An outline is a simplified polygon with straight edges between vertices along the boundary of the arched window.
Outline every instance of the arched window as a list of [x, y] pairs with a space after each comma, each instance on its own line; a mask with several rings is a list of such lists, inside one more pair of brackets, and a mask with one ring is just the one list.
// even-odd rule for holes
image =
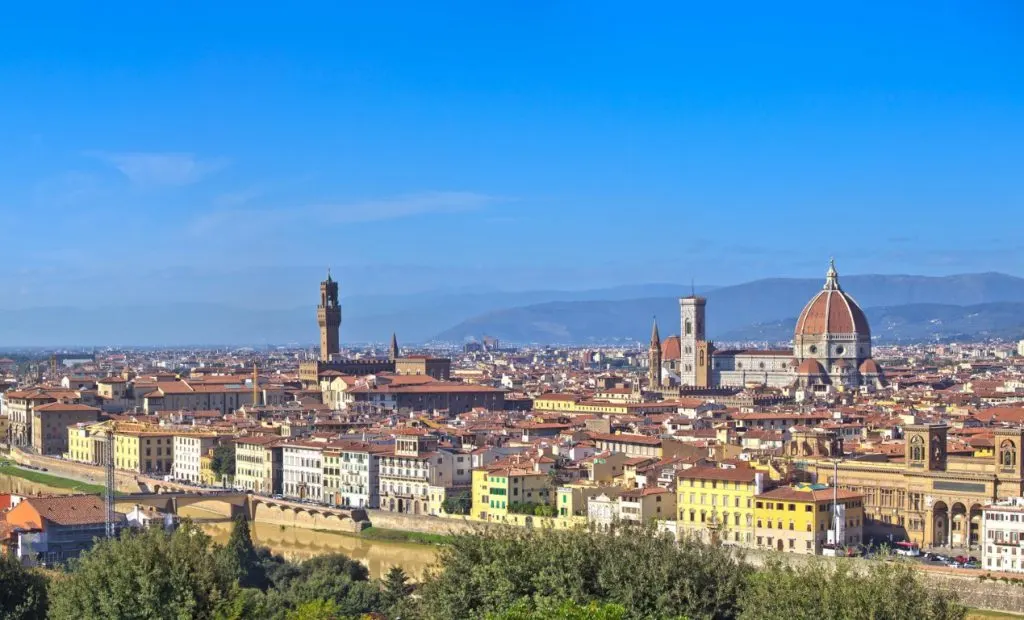
[[692, 324], [691, 322], [688, 318], [685, 322], [685, 328], [684, 326], [685, 335], [689, 336], [690, 335], [692, 334]]
[[699, 364], [702, 366], [706, 365], [705, 364], [705, 351], [702, 349], [700, 352], [700, 359]]
[[910, 457], [912, 461], [923, 461], [925, 457], [924, 450], [923, 440], [920, 435], [916, 435], [911, 438]]
[[1013, 442], [1009, 440], [1004, 440], [1000, 446], [1000, 462], [1003, 467], [1013, 467], [1016, 461], [1016, 448]]

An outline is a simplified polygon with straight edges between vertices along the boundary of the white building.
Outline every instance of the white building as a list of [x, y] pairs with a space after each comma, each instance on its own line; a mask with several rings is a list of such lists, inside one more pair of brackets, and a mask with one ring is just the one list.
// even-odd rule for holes
[[983, 542], [982, 559], [982, 567], [988, 570], [1008, 572], [1024, 572], [1024, 497], [1013, 497], [984, 507], [982, 513], [982, 538]]
[[282, 445], [282, 494], [289, 499], [308, 500], [319, 502], [324, 501], [323, 482], [323, 451], [326, 444], [318, 442], [302, 441], [292, 441]]
[[397, 437], [393, 453], [384, 454], [380, 462], [380, 508], [387, 511], [429, 515], [431, 490], [433, 486], [436, 495], [438, 488], [450, 489], [454, 487], [470, 486], [472, 478], [470, 456], [438, 447], [437, 437], [429, 434], [421, 435], [411, 434]]
[[620, 505], [616, 500], [603, 493], [595, 497], [590, 498], [587, 504], [587, 513], [588, 523], [603, 531], [608, 530], [614, 522], [618, 521], [621, 517], [620, 510]]
[[173, 513], [166, 512], [154, 507], [146, 507], [136, 504], [132, 510], [125, 515], [126, 520], [128, 525], [135, 528], [143, 529], [153, 527], [161, 527], [166, 530], [170, 531], [176, 528], [180, 521], [177, 515]]
[[380, 463], [382, 455], [391, 452], [390, 447], [382, 446], [359, 441], [344, 440], [328, 443], [323, 452], [324, 500], [328, 505], [365, 508], [378, 508], [380, 499], [379, 482]]
[[215, 447], [219, 439], [218, 435], [211, 433], [207, 434], [190, 433], [173, 436], [173, 455], [172, 476], [177, 480], [184, 480], [197, 484], [202, 481], [200, 459]]

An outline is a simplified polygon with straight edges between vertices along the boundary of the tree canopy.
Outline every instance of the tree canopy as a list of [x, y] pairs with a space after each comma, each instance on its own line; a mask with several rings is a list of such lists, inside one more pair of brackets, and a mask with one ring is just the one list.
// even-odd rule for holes
[[449, 514], [462, 515], [468, 515], [471, 510], [472, 499], [470, 491], [466, 490], [462, 490], [447, 497], [442, 503], [442, 507], [445, 512]]
[[342, 554], [324, 555], [294, 563], [253, 544], [246, 520], [238, 520], [227, 545], [219, 547], [188, 521], [172, 534], [159, 529], [125, 533], [121, 539], [100, 541], [50, 583], [48, 605], [43, 576], [23, 569], [12, 559], [0, 559], [0, 620], [73, 619], [327, 620], [359, 617], [369, 613], [403, 619], [572, 620], [680, 619], [749, 620], [896, 620], [915, 617], [924, 620], [963, 620], [967, 613], [952, 594], [930, 590], [916, 570], [903, 563], [810, 560], [793, 565], [777, 561], [756, 570], [733, 550], [688, 539], [678, 542], [649, 528], [624, 528], [613, 535], [586, 529], [561, 530], [496, 527], [452, 536], [452, 544], [441, 549], [438, 564], [415, 591], [403, 569], [394, 566], [381, 580], [371, 580], [366, 566]]
[[240, 587], [264, 590], [270, 585], [267, 575], [251, 536], [248, 519], [243, 516], [235, 519], [231, 535], [225, 547], [219, 551], [225, 569], [233, 576]]
[[211, 618], [216, 608], [227, 600], [233, 587], [233, 576], [222, 570], [214, 555], [214, 549], [208, 536], [187, 521], [175, 533], [169, 534], [158, 528], [138, 532], [126, 531], [120, 539], [98, 541], [93, 548], [71, 563], [70, 571], [65, 577], [53, 580], [51, 587], [49, 616], [56, 620], [156, 619]]
[[0, 620], [40, 620], [46, 617], [47, 609], [47, 581], [42, 575], [23, 568], [14, 556], [0, 554]]
[[909, 618], [924, 620], [952, 620], [965, 617], [966, 610], [947, 593], [931, 591], [924, 586], [914, 569], [902, 563], [877, 562], [869, 564], [865, 572], [858, 572], [848, 563], [837, 564], [816, 560], [796, 567], [786, 566], [777, 561], [750, 575], [740, 602], [740, 620], [791, 620], [795, 618], [811, 618], [823, 620], [843, 620], [849, 618], [869, 618], [873, 620], [899, 620]]
[[441, 549], [439, 568], [421, 588], [421, 613], [424, 618], [464, 618], [499, 614], [515, 606], [537, 598], [580, 602], [615, 603], [624, 606], [627, 617], [674, 618], [680, 616], [723, 618], [733, 617], [738, 614], [737, 601], [750, 569], [726, 549], [685, 540], [680, 543], [647, 529], [628, 530], [613, 536], [584, 529], [531, 531], [511, 528], [491, 528], [483, 532], [455, 535], [451, 545]]
[[235, 446], [231, 443], [225, 442], [217, 445], [213, 448], [213, 452], [210, 463], [211, 469], [218, 478], [221, 479], [234, 476], [235, 472]]
[[494, 620], [573, 620], [577, 618], [638, 619], [792, 620], [797, 619], [836, 620], [920, 618], [926, 620], [963, 620], [967, 612], [951, 595], [928, 590], [918, 573], [905, 564], [867, 563], [868, 570], [858, 573], [850, 562], [812, 561], [795, 569], [778, 562], [756, 570], [733, 550], [688, 539], [677, 542], [648, 528], [625, 528], [613, 535], [585, 529], [570, 530], [491, 528], [486, 531], [455, 535], [451, 545], [441, 550], [439, 566], [421, 587], [416, 602], [404, 616], [431, 619], [482, 617]]

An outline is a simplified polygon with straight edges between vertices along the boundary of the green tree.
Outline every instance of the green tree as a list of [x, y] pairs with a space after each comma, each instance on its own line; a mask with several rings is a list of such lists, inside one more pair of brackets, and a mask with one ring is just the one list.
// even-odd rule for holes
[[0, 620], [32, 620], [45, 618], [47, 609], [47, 581], [41, 574], [24, 569], [15, 556], [0, 553]]
[[447, 497], [442, 504], [442, 508], [446, 513], [456, 515], [468, 515], [471, 510], [472, 498], [470, 490], [463, 490], [451, 496]]
[[966, 610], [947, 593], [930, 590], [924, 585], [918, 572], [903, 563], [872, 562], [865, 571], [858, 571], [849, 562], [829, 563], [819, 560], [795, 567], [788, 566], [776, 561], [749, 576], [748, 586], [740, 597], [740, 620], [791, 620], [795, 618], [813, 618], [817, 620], [840, 620], [869, 617], [873, 620], [898, 620], [908, 618], [924, 620], [961, 620], [966, 617]]
[[231, 598], [223, 602], [217, 608], [214, 615], [215, 620], [256, 620], [273, 618], [275, 614], [271, 606], [276, 602], [273, 597], [258, 589], [236, 587], [233, 591]]
[[529, 600], [522, 600], [503, 612], [487, 614], [486, 620], [623, 620], [627, 617], [626, 610], [622, 605], [611, 603], [600, 604], [593, 601], [585, 605], [579, 604], [571, 600], [556, 602], [549, 599], [541, 599], [536, 602]]
[[541, 517], [553, 517], [555, 513], [555, 507], [549, 504], [534, 504], [534, 510], [533, 515]]
[[243, 588], [255, 588], [264, 590], [270, 585], [266, 572], [256, 548], [252, 540], [248, 519], [244, 516], [240, 516], [235, 519], [233, 529], [227, 544], [219, 551], [224, 568], [235, 578], [239, 586]]
[[408, 582], [408, 577], [404, 570], [394, 565], [388, 572], [382, 582], [382, 602], [385, 607], [391, 608], [400, 603], [411, 592], [411, 588]]
[[335, 620], [341, 617], [339, 614], [337, 604], [332, 601], [324, 599], [315, 599], [302, 604], [287, 614], [286, 620]]
[[219, 480], [233, 477], [235, 473], [235, 447], [233, 443], [225, 442], [219, 444], [214, 447], [210, 463], [211, 469]]
[[190, 618], [201, 619], [213, 617], [216, 610], [228, 601], [233, 587], [233, 576], [222, 570], [208, 536], [187, 521], [171, 535], [156, 527], [139, 533], [127, 531], [121, 539], [98, 541], [93, 548], [71, 563], [68, 574], [51, 582], [49, 617], [55, 620], [105, 620], [111, 618], [129, 620], [140, 619], [153, 620]]
[[726, 548], [709, 546], [686, 538], [678, 543], [666, 536], [659, 535], [651, 528], [629, 528], [614, 536], [580, 528], [572, 530], [526, 529], [493, 527], [482, 531], [454, 535], [451, 544], [440, 549], [439, 568], [423, 583], [418, 614], [431, 619], [479, 617], [506, 611], [522, 600], [540, 597], [563, 601], [614, 603], [624, 607], [628, 617], [651, 618], [673, 618], [682, 615], [697, 618], [732, 618], [737, 612], [737, 601], [751, 569]]
[[290, 610], [296, 609], [306, 603], [320, 599], [330, 601], [337, 606], [337, 613], [347, 617], [383, 610], [381, 589], [369, 579], [369, 573], [366, 567], [342, 554], [330, 554], [312, 558], [294, 566], [294, 570], [280, 571], [279, 581], [275, 582], [276, 596], [280, 597], [279, 604]]

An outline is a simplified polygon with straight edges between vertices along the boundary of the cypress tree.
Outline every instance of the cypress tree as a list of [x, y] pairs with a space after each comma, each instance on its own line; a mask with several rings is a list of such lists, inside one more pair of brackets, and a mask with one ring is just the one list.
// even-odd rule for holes
[[243, 516], [235, 518], [233, 530], [230, 537], [222, 552], [224, 556], [226, 569], [231, 571], [241, 588], [257, 588], [263, 590], [269, 585], [266, 573], [257, 553], [255, 546], [252, 540], [248, 519]]

